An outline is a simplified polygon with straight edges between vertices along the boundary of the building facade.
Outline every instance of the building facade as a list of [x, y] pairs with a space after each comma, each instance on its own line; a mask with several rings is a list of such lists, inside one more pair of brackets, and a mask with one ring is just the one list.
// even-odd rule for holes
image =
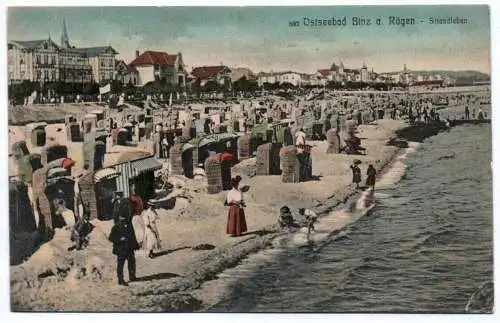
[[335, 82], [339, 83], [354, 82], [362, 82], [367, 83], [374, 82], [376, 78], [376, 73], [374, 73], [372, 69], [370, 72], [364, 62], [360, 69], [351, 69], [345, 68], [343, 62], [338, 65], [334, 62], [329, 69], [322, 69], [318, 70], [316, 74], [318, 78], [322, 79], [322, 83]]
[[13, 40], [8, 42], [8, 63], [9, 83], [18, 83], [23, 81], [44, 82], [85, 83], [96, 82], [100, 83], [113, 80], [114, 74], [114, 65], [115, 57], [118, 53], [110, 46], [106, 46], [86, 48], [77, 48], [70, 45], [65, 22], [63, 24], [63, 30], [61, 38], [61, 45], [58, 45], [50, 38], [42, 40], [26, 41], [17, 41]]
[[192, 79], [199, 81], [201, 86], [204, 86], [207, 82], [212, 81], [224, 86], [230, 86], [232, 82], [232, 72], [230, 68], [223, 65], [217, 66], [208, 66], [194, 67], [190, 74]]
[[137, 72], [137, 85], [142, 86], [150, 82], [157, 80], [162, 80], [175, 86], [185, 86], [187, 74], [183, 60], [180, 52], [175, 55], [171, 55], [165, 52], [147, 51], [141, 54], [136, 50], [136, 58], [128, 65]]
[[131, 85], [137, 86], [139, 77], [138, 72], [133, 66], [128, 65], [122, 60], [117, 60], [115, 63], [114, 79], [117, 80], [123, 84], [126, 85], [130, 84]]
[[[273, 84], [278, 83], [278, 84], [289, 83], [295, 86], [308, 85], [311, 79], [309, 75], [301, 73], [290, 71], [283, 72], [277, 72], [265, 73], [263, 72], [258, 74], [258, 85], [261, 86], [265, 83]], [[313, 80], [316, 82], [316, 79]]]
[[55, 82], [59, 80], [59, 68], [60, 64], [59, 47], [50, 39], [45, 40], [25, 41], [8, 41], [8, 77], [10, 83], [17, 83], [26, 80], [35, 82], [38, 81]]

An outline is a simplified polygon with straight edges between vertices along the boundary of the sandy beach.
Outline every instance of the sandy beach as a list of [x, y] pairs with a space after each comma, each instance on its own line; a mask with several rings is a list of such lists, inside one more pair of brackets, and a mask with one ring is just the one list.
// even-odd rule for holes
[[[267, 247], [278, 234], [276, 225], [279, 208], [285, 204], [295, 211], [299, 207], [311, 208], [324, 216], [330, 209], [359, 192], [351, 184], [351, 172], [349, 167], [354, 157], [342, 154], [326, 155], [327, 142], [312, 141], [313, 174], [319, 180], [284, 185], [278, 176], [249, 176], [255, 168], [255, 158], [242, 161], [232, 169], [233, 176], [239, 174], [243, 179], [242, 184], [251, 186], [249, 192], [245, 193], [248, 233], [238, 238], [230, 237], [225, 234], [227, 209], [223, 204], [226, 192], [210, 195], [189, 188], [191, 179], [178, 178], [189, 193], [190, 200], [178, 198], [173, 210], [160, 210], [159, 230], [162, 241], [162, 250], [157, 258], [149, 259], [138, 251], [137, 258], [137, 270], [139, 281], [132, 283], [127, 289], [116, 285], [115, 271], [116, 261], [107, 238], [112, 225], [111, 221], [93, 221], [94, 229], [91, 234], [89, 247], [80, 251], [66, 251], [70, 245], [67, 232], [57, 228], [54, 239], [40, 247], [38, 251], [23, 264], [11, 267], [12, 310], [63, 311], [155, 311], [196, 310], [202, 308], [202, 303], [189, 294], [204, 282], [213, 279], [225, 269], [234, 266], [249, 254]], [[397, 155], [398, 148], [386, 145], [388, 141], [396, 136], [394, 132], [407, 126], [401, 120], [380, 120], [373, 124], [360, 126], [358, 130], [367, 154], [359, 157], [363, 175], [371, 162], [379, 172]], [[60, 143], [65, 144], [65, 129], [60, 123], [47, 126], [48, 137], [55, 136]], [[23, 139], [23, 130], [18, 127], [10, 127], [11, 143]], [[192, 250], [202, 244], [214, 246], [213, 250]], [[78, 151], [78, 147], [71, 147], [70, 156]], [[10, 167], [11, 174], [16, 171], [11, 162]]]

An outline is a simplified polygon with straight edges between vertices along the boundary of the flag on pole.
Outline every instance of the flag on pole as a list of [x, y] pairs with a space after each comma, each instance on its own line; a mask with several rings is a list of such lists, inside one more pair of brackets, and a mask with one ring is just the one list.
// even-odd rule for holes
[[99, 88], [100, 95], [101, 94], [105, 94], [111, 92], [111, 84], [108, 84], [104, 86]]

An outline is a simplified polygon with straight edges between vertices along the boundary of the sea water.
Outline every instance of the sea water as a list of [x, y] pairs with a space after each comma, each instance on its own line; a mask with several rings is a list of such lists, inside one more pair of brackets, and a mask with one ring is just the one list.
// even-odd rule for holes
[[[389, 171], [378, 181], [375, 194], [369, 191], [364, 192], [361, 197], [324, 217], [316, 225], [317, 232], [308, 241], [304, 232], [286, 235], [273, 241], [273, 248], [251, 256], [240, 265], [219, 275], [228, 291], [220, 301], [208, 310], [214, 311], [253, 312], [413, 312], [464, 313], [471, 297], [483, 284], [492, 282], [493, 270], [493, 226], [491, 152], [491, 125], [467, 125], [450, 129], [419, 144], [412, 143], [394, 163]], [[488, 305], [483, 311], [492, 311]]]

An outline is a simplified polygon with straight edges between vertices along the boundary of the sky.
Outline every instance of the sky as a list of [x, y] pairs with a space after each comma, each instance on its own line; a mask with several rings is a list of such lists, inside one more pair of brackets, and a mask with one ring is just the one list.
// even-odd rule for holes
[[[112, 45], [119, 53], [118, 57], [128, 62], [134, 59], [136, 49], [142, 53], [147, 50], [163, 51], [173, 54], [180, 52], [189, 70], [194, 66], [223, 64], [232, 67], [248, 67], [255, 72], [292, 70], [311, 74], [322, 68], [329, 68], [331, 64], [343, 62], [346, 68], [360, 68], [363, 63], [376, 72], [400, 71], [405, 63], [410, 70], [475, 70], [490, 74], [490, 16], [488, 6], [456, 6], [370, 6], [286, 7], [70, 7], [37, 7], [9, 8], [7, 20], [7, 39], [12, 40], [33, 40], [51, 38], [59, 45], [63, 21], [65, 18], [71, 45], [85, 47]], [[346, 18], [347, 26], [305, 26], [305, 19], [332, 19]], [[430, 17], [444, 18], [459, 17], [467, 19], [467, 24], [434, 25], [428, 22]], [[398, 26], [390, 24], [390, 16], [415, 19], [415, 25]], [[371, 19], [371, 26], [352, 26], [352, 17], [362, 17]], [[291, 27], [289, 21], [299, 21], [299, 26]], [[381, 25], [376, 25], [376, 19], [380, 19]]]

